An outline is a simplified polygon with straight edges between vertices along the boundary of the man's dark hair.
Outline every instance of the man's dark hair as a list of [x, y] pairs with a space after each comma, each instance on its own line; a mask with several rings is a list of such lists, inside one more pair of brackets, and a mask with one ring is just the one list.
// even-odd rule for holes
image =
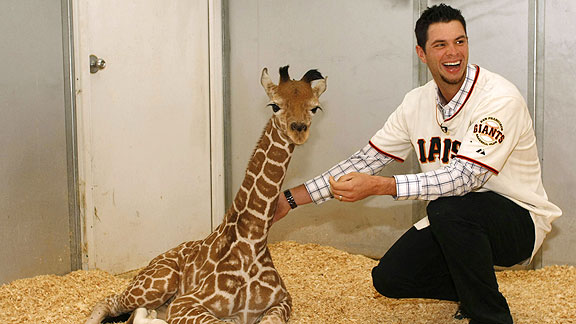
[[416, 23], [415, 30], [418, 45], [425, 51], [425, 45], [428, 38], [427, 32], [430, 25], [434, 23], [442, 22], [446, 23], [457, 19], [462, 25], [466, 34], [466, 23], [464, 18], [462, 15], [460, 10], [453, 8], [443, 3], [442, 4], [429, 7], [424, 11]]

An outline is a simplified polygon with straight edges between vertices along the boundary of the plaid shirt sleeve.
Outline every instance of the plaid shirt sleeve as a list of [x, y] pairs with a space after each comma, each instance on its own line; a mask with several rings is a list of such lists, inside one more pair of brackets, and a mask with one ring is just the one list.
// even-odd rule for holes
[[343, 175], [354, 172], [364, 173], [374, 175], [378, 173], [388, 164], [394, 160], [376, 150], [369, 144], [360, 150], [347, 159], [342, 161], [324, 173], [306, 182], [305, 186], [315, 204], [320, 204], [333, 198], [333, 197], [330, 191], [329, 177], [333, 176], [336, 180]]
[[397, 200], [417, 199], [424, 200], [434, 200], [440, 197], [463, 195], [479, 188], [487, 181], [491, 174], [488, 169], [469, 161], [464, 160], [457, 158], [453, 158], [449, 166], [424, 173], [394, 176], [397, 184]]

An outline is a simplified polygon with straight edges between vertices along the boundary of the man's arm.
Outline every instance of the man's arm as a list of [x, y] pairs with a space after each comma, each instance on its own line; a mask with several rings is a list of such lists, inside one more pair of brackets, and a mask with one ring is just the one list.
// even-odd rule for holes
[[[396, 195], [396, 185], [395, 178], [391, 177], [385, 177], [377, 176], [361, 173], [354, 172], [352, 173], [343, 175], [337, 182], [331, 175], [329, 181], [333, 195], [337, 200], [348, 202], [360, 200], [372, 195]], [[308, 204], [313, 202], [304, 184], [290, 189], [295, 202], [298, 206]], [[287, 215], [291, 208], [287, 200], [281, 195], [278, 202], [273, 222], [275, 222]]]
[[373, 195], [386, 195], [397, 196], [396, 181], [394, 177], [387, 177], [357, 173], [351, 173], [343, 176], [337, 181], [330, 177], [330, 183], [333, 194], [339, 201], [352, 202], [357, 201]]
[[[289, 190], [298, 206], [313, 202], [319, 204], [324, 202], [333, 198], [330, 186], [330, 178], [339, 178], [344, 175], [354, 172], [369, 174], [376, 174], [380, 172], [384, 166], [394, 160], [376, 150], [369, 144], [351, 156], [347, 159], [342, 161], [324, 173], [310, 180], [305, 183]], [[277, 207], [274, 218], [274, 223], [288, 214], [291, 208], [283, 194], [279, 196]]]
[[304, 184], [313, 202], [319, 204], [334, 198], [330, 184], [330, 177], [337, 180], [344, 175], [356, 172], [359, 173], [373, 175], [378, 174], [383, 168], [394, 160], [386, 155], [378, 151], [368, 144], [349, 158], [339, 163], [324, 173], [308, 181]]
[[[336, 181], [333, 177], [329, 177], [330, 191], [333, 196], [340, 200], [340, 195], [342, 195], [341, 201], [352, 202], [363, 199], [372, 195], [389, 195], [399, 200], [411, 199], [432, 200], [445, 196], [463, 195], [481, 187], [487, 181], [491, 174], [490, 170], [469, 161], [454, 158], [449, 166], [425, 173], [387, 177], [358, 173], [345, 174]], [[305, 186], [302, 185], [293, 189], [293, 193], [295, 200], [298, 205], [310, 203], [312, 200]], [[275, 221], [283, 217], [289, 212], [290, 208], [285, 198], [281, 197], [275, 217]]]
[[424, 173], [404, 175], [399, 175], [392, 177], [371, 176], [364, 174], [353, 173], [343, 176], [338, 181], [330, 180], [331, 189], [335, 197], [339, 199], [342, 194], [342, 201], [351, 202], [363, 199], [372, 195], [390, 195], [399, 200], [413, 199], [428, 200], [434, 200], [440, 197], [463, 195], [479, 188], [487, 181], [491, 174], [489, 170], [472, 162], [454, 157], [449, 166]]
[[407, 175], [399, 175], [395, 176], [397, 187], [397, 200], [417, 199], [420, 200], [434, 200], [440, 197], [456, 196], [460, 196], [480, 188], [486, 183], [492, 174], [489, 170], [475, 163], [457, 157], [452, 159], [448, 166], [427, 172], [423, 173]]

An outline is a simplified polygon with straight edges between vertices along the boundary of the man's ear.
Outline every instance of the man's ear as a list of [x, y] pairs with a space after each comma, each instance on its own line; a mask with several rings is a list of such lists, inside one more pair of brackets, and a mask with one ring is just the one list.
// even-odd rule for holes
[[427, 63], [426, 59], [426, 55], [423, 48], [421, 46], [417, 45], [416, 48], [416, 52], [418, 56], [422, 62], [422, 63], [426, 64]]

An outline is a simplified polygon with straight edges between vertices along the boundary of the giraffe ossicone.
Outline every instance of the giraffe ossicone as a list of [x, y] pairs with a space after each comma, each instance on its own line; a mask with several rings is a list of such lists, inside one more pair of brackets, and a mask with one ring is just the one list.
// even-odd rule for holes
[[[275, 268], [267, 246], [268, 231], [271, 225], [277, 201], [295, 145], [303, 144], [308, 139], [312, 117], [321, 108], [319, 98], [326, 89], [326, 79], [316, 70], [310, 70], [299, 80], [290, 79], [287, 66], [279, 68], [280, 80], [277, 85], [271, 80], [266, 67], [262, 71], [261, 82], [270, 100], [267, 106], [271, 107], [273, 114], [266, 126], [250, 159], [243, 182], [222, 222], [209, 236], [202, 240], [185, 242], [155, 258], [135, 276], [127, 288], [121, 293], [107, 297], [96, 305], [85, 324], [98, 324], [106, 318], [133, 312], [127, 323], [142, 324], [202, 324], [225, 323], [250, 324], [254, 323], [267, 324], [286, 323], [290, 317], [292, 300], [280, 276]], [[166, 316], [157, 316], [158, 309], [166, 309]]]

